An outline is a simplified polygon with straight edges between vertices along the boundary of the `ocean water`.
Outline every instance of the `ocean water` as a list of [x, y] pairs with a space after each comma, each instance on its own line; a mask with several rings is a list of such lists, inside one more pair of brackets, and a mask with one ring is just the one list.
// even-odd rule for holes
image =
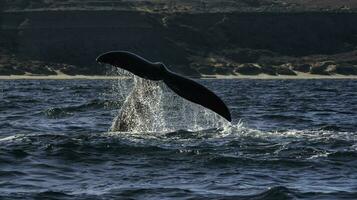
[[0, 80], [0, 199], [256, 199], [357, 199], [357, 80], [198, 80], [203, 84], [214, 91], [226, 102], [232, 113], [233, 120], [231, 124], [201, 107], [187, 102], [172, 94], [167, 88], [160, 86], [158, 97], [155, 101], [150, 101], [153, 106], [151, 112], [155, 119], [148, 124], [144, 123], [133, 132], [111, 132], [110, 128], [132, 85], [132, 80]]

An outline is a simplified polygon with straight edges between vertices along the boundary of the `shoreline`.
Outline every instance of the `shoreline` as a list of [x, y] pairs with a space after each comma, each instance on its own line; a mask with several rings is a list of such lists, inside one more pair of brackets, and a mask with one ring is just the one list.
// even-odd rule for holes
[[[197, 79], [262, 79], [260, 80], [268, 79], [266, 80], [273, 79], [292, 79], [290, 80], [297, 79], [357, 79], [357, 75], [315, 75], [303, 73], [299, 73], [295, 76], [283, 75], [279, 75], [275, 76], [263, 74], [259, 75], [201, 75], [203, 76]], [[96, 75], [92, 76], [84, 75], [77, 75], [73, 76], [67, 75], [51, 75], [47, 76], [29, 75], [14, 75], [4, 76], [0, 75], [0, 80], [112, 80], [122, 78], [126, 78], [128, 77], [112, 76], [101, 76]]]

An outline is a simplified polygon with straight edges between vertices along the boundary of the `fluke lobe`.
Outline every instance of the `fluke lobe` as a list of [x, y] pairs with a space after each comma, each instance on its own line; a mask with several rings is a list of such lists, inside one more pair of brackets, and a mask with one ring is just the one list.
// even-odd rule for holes
[[166, 68], [164, 64], [160, 63], [154, 63], [147, 60], [133, 53], [125, 51], [114, 51], [112, 52], [108, 52], [101, 55], [96, 59], [97, 62], [102, 63], [109, 64], [116, 67], [121, 68], [130, 72], [142, 78], [154, 81], [162, 81], [173, 91], [180, 96], [190, 101], [205, 107], [215, 112], [223, 117], [229, 121], [231, 121], [231, 115], [229, 110], [225, 104], [218, 96], [208, 89], [202, 85], [188, 78], [184, 77], [172, 72]]

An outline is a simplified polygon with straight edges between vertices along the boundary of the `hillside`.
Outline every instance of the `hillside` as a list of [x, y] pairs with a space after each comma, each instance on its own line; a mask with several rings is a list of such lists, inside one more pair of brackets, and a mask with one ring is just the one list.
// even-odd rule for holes
[[188, 12], [192, 13], [205, 12], [241, 12], [245, 11], [252, 12], [265, 12], [269, 11], [282, 12], [288, 12], [297, 11], [301, 12], [312, 11], [341, 10], [355, 10], [357, 7], [357, 2], [352, 0], [100, 0], [64, 0], [60, 1], [56, 0], [3, 0], [4, 4], [4, 9], [10, 11], [21, 11], [26, 10], [30, 11], [39, 10], [120, 10], [160, 12], [160, 13], [167, 12]]
[[127, 50], [132, 51], [154, 61], [164, 61], [173, 71], [192, 76], [199, 76], [203, 74], [254, 74], [265, 73], [273, 75], [280, 74], [294, 75], [296, 71], [300, 71], [321, 74], [357, 74], [357, 25], [357, 15], [353, 11], [357, 6], [353, 1], [286, 1], [289, 2], [267, 0], [257, 1], [192, 1], [147, 1], [140, 0], [128, 1], [85, 1], [71, 0], [58, 2], [53, 0], [23, 1], [5, 1], [0, 20], [0, 74], [55, 74], [59, 72], [69, 74], [105, 74], [105, 69], [95, 63], [96, 56], [101, 53], [113, 50]]

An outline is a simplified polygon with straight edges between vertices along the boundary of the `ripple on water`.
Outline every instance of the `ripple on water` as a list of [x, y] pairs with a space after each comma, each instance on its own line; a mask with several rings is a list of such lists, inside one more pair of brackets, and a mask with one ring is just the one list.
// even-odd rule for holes
[[[233, 125], [223, 124], [222, 128], [205, 127], [205, 123], [209, 123], [217, 118], [205, 120], [209, 113], [200, 113], [201, 108], [187, 106], [184, 110], [190, 113], [181, 121], [182, 112], [172, 113], [166, 122], [168, 127], [165, 131], [128, 133], [107, 131], [123, 100], [117, 93], [112, 94], [112, 81], [23, 81], [0, 83], [3, 88], [0, 98], [0, 199], [111, 199], [115, 198], [132, 199], [157, 199], [161, 198], [174, 199], [356, 199], [357, 131], [355, 126], [357, 105], [355, 94], [356, 82], [332, 81], [283, 81], [229, 80], [202, 81], [209, 87], [218, 92], [231, 108], [234, 121]], [[171, 108], [180, 109], [188, 104], [181, 103]], [[185, 125], [177, 130], [171, 128], [181, 124]], [[203, 118], [191, 124], [193, 118]], [[242, 118], [244, 123], [236, 123]]]

